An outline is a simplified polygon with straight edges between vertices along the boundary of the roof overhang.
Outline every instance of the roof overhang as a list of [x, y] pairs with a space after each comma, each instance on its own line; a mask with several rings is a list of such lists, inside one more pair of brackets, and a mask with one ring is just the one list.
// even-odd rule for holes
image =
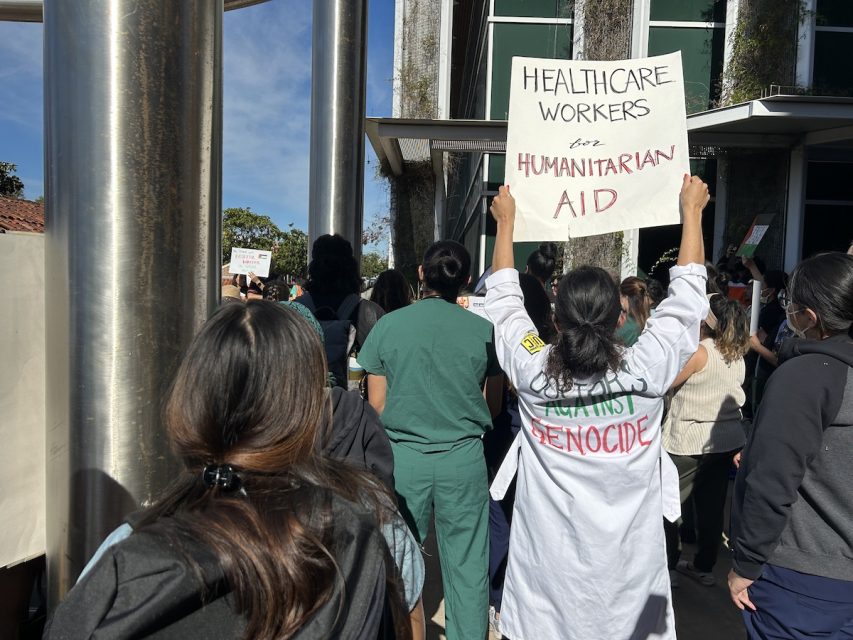
[[853, 144], [853, 98], [786, 95], [777, 95], [687, 116], [688, 137], [691, 144], [721, 147], [789, 147], [797, 145], [811, 146], [847, 142]]
[[365, 131], [377, 156], [385, 169], [398, 176], [404, 172], [404, 165], [409, 162], [435, 161], [435, 156], [447, 152], [488, 153], [504, 153], [506, 147], [507, 121], [463, 120], [434, 120], [387, 118], [366, 118]]
[[[688, 141], [692, 145], [726, 148], [781, 148], [802, 145], [853, 144], [853, 98], [778, 95], [687, 116]], [[506, 153], [507, 121], [398, 119], [394, 118], [366, 118], [366, 133], [384, 169], [397, 176], [404, 172], [406, 163], [431, 161], [437, 170], [443, 152], [492, 153]]]

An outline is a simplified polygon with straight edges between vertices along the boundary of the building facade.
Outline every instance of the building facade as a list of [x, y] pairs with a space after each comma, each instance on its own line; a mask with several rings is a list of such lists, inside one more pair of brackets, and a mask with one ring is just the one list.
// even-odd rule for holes
[[[738, 244], [757, 214], [774, 214], [772, 226], [758, 253], [769, 266], [789, 270], [802, 258], [821, 250], [845, 250], [853, 236], [853, 81], [853, 68], [847, 63], [853, 53], [853, 4], [844, 0], [496, 0], [397, 0], [397, 58], [395, 62], [395, 118], [503, 123], [507, 117], [512, 56], [572, 59], [617, 59], [682, 51], [692, 169], [709, 183], [713, 198], [704, 218], [708, 258], [717, 259], [728, 244]], [[443, 146], [441, 172], [424, 171], [436, 196], [430, 211], [421, 212], [421, 226], [433, 230], [435, 236], [460, 240], [471, 252], [476, 270], [482, 272], [489, 264], [495, 230], [487, 206], [504, 178], [504, 156], [500, 144], [473, 145], [470, 151], [461, 143]], [[678, 226], [625, 232], [622, 242], [623, 274], [648, 270], [662, 253], [678, 244]], [[416, 83], [407, 71], [421, 51], [431, 82]], [[419, 162], [435, 165], [437, 144], [424, 132]], [[409, 191], [419, 163], [402, 153], [404, 188]], [[435, 86], [431, 109], [412, 109], [429, 102], [411, 95], [412, 87]], [[413, 25], [431, 15], [426, 40], [412, 42]], [[520, 265], [536, 245], [518, 244], [515, 253]]]

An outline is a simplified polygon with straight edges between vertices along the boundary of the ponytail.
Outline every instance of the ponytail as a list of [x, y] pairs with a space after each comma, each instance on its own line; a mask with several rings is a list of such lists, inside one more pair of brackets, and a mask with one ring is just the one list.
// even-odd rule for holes
[[564, 393], [572, 388], [575, 380], [598, 377], [610, 370], [617, 370], [622, 359], [621, 350], [615, 341], [614, 335], [620, 312], [619, 291], [609, 274], [600, 267], [583, 266], [571, 271], [562, 278], [558, 290], [555, 308], [559, 329], [557, 340], [549, 354], [545, 373], [555, 381], [558, 389]]

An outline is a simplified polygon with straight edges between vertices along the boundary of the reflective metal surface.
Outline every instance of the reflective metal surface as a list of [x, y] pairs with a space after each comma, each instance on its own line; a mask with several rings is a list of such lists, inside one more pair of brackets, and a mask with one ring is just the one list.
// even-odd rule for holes
[[311, 242], [324, 233], [338, 233], [350, 240], [358, 258], [361, 248], [363, 205], [364, 119], [365, 107], [367, 28], [367, 0], [314, 0], [312, 35], [312, 92], [309, 203], [309, 238]]
[[[42, 22], [42, 0], [0, 0], [0, 21]], [[238, 9], [266, 2], [270, 0], [225, 0], [225, 11]], [[85, 0], [69, 0], [76, 2], [82, 2]]]
[[211, 311], [218, 296], [221, 192], [221, 82], [222, 0], [45, 0], [46, 267], [47, 343], [47, 516], [49, 593], [52, 606], [64, 594], [105, 535], [135, 506], [149, 500], [173, 479], [177, 465], [169, 454], [161, 419], [161, 401], [180, 355]]

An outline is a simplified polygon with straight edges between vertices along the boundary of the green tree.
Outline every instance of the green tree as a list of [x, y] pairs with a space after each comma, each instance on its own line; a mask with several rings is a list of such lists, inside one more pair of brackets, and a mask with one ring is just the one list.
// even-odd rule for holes
[[271, 270], [279, 274], [287, 274], [304, 277], [307, 271], [307, 234], [290, 224], [288, 231], [282, 231], [268, 216], [256, 213], [247, 208], [226, 208], [223, 213], [222, 230], [222, 264], [227, 263], [230, 259], [231, 251], [234, 246], [273, 251]]
[[279, 273], [302, 277], [307, 277], [308, 236], [303, 230], [294, 227], [290, 222], [288, 231], [284, 233], [284, 239], [274, 254], [273, 259]]
[[23, 197], [24, 185], [20, 178], [14, 175], [17, 169], [17, 165], [12, 163], [0, 162], [0, 195], [7, 196], [15, 198], [19, 198]]
[[388, 268], [386, 259], [376, 252], [370, 252], [362, 254], [361, 263], [361, 274], [364, 279], [372, 278], [377, 276]]

